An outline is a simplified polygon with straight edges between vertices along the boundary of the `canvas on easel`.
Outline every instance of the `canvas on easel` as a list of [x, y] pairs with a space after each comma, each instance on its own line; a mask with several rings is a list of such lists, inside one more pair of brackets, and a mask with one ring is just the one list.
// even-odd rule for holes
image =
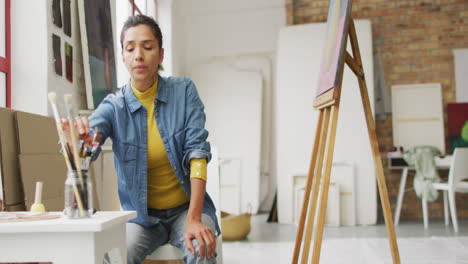
[[[319, 263], [324, 224], [330, 180], [341, 92], [344, 63], [346, 63], [358, 79], [363, 107], [377, 176], [377, 180], [389, 241], [392, 258], [394, 263], [400, 263], [400, 259], [396, 239], [395, 232], [391, 216], [390, 206], [375, 128], [375, 124], [372, 115], [362, 63], [354, 23], [351, 17], [351, 0], [330, 0], [326, 40], [324, 49], [317, 92], [313, 104], [319, 114], [311, 160], [310, 161], [309, 170], [296, 240], [292, 264], [301, 263], [309, 263], [311, 242], [313, 246], [311, 257], [311, 263]], [[352, 55], [346, 51], [346, 44], [349, 35], [352, 51]]]

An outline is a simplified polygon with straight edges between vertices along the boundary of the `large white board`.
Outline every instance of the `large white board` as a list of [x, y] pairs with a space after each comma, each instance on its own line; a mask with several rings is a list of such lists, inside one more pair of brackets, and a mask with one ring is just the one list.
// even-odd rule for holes
[[[276, 114], [275, 127], [277, 147], [276, 153], [278, 186], [278, 215], [280, 223], [293, 223], [293, 176], [307, 174], [309, 164], [312, 151], [318, 112], [312, 108], [312, 103], [315, 96], [326, 28], [326, 23], [315, 23], [302, 25], [285, 27], [280, 32], [278, 45], [276, 74], [277, 78], [275, 108]], [[376, 181], [372, 154], [357, 79], [351, 71], [345, 67], [343, 81], [334, 155], [334, 162], [342, 161], [354, 164], [355, 168], [354, 174], [356, 181], [356, 218], [357, 224], [375, 224], [377, 219]], [[373, 76], [372, 37], [370, 20], [356, 20], [355, 23], [372, 109], [374, 100]]]
[[221, 201], [227, 201], [225, 196], [233, 193], [223, 193], [223, 185], [230, 185], [234, 182], [240, 183], [240, 203], [239, 212], [231, 212], [235, 213], [246, 212], [250, 207], [253, 213], [257, 212], [259, 206], [261, 134], [262, 93], [263, 89], [262, 76], [260, 72], [245, 70], [221, 61], [214, 61], [196, 65], [190, 75], [197, 87], [200, 95], [205, 105], [205, 110], [207, 117], [206, 126], [210, 133], [208, 140], [218, 147], [220, 160], [236, 160], [240, 161], [239, 179], [232, 179], [228, 182], [224, 182], [223, 170], [220, 170], [221, 187], [220, 196]]
[[445, 153], [445, 139], [443, 113], [442, 90], [440, 83], [429, 83], [427, 84], [420, 84], [398, 85], [392, 86], [392, 110], [393, 144], [396, 146], [402, 146], [404, 150], [408, 150], [416, 146], [425, 145], [435, 146], [443, 153]]
[[455, 80], [456, 78], [456, 101], [459, 103], [468, 102], [468, 49], [455, 49], [454, 52]]

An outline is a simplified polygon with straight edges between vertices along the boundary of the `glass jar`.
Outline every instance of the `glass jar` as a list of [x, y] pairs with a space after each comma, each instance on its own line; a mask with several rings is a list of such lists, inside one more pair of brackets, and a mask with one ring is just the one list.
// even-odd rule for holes
[[88, 170], [81, 170], [81, 178], [75, 169], [67, 172], [67, 178], [65, 182], [65, 207], [64, 214], [69, 218], [87, 218], [91, 216], [93, 212], [93, 193], [92, 189], [93, 187], [91, 179], [90, 179]]

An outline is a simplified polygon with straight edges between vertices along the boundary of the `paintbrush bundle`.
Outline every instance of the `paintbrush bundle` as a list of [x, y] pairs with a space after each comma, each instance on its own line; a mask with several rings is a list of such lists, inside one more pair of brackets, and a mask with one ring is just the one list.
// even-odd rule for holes
[[[77, 171], [68, 171], [67, 176], [65, 183], [65, 205], [64, 214], [69, 218], [77, 218], [90, 217], [93, 213], [93, 207], [92, 184], [91, 180], [89, 176], [88, 170], [82, 170], [81, 173], [84, 185], [82, 185], [79, 177]], [[75, 193], [77, 191], [79, 194], [80, 201]], [[80, 207], [80, 203], [82, 204], [82, 208]]]
[[[88, 199], [92, 192], [89, 182], [88, 171], [90, 164], [99, 147], [99, 143], [95, 141], [98, 133], [98, 127], [94, 128], [93, 132], [94, 134], [91, 143], [86, 143], [87, 133], [83, 135], [78, 134], [75, 125], [76, 124], [74, 110], [72, 102], [72, 96], [68, 94], [64, 96], [65, 104], [67, 111], [67, 122], [62, 122], [56, 104], [56, 94], [51, 91], [48, 96], [52, 108], [61, 145], [61, 152], [63, 155], [69, 172], [66, 183], [66, 194], [65, 200], [67, 216], [74, 218], [79, 217], [88, 217], [91, 209], [92, 211], [92, 199]], [[67, 198], [67, 186], [70, 191]], [[78, 180], [69, 179], [74, 177]], [[79, 214], [74, 213], [79, 211]]]

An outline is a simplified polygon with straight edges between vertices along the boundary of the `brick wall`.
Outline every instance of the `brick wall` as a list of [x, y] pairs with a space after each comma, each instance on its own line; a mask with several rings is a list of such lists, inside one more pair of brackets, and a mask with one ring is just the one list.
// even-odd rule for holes
[[[378, 54], [382, 61], [386, 84], [389, 89], [392, 85], [403, 84], [432, 83], [442, 83], [444, 111], [447, 103], [455, 102], [455, 85], [453, 49], [462, 48], [468, 48], [468, 0], [353, 0], [352, 15], [354, 19], [368, 19], [372, 22], [373, 50], [374, 55]], [[286, 0], [287, 25], [320, 22], [326, 22], [329, 0]], [[376, 121], [377, 132], [382, 158], [392, 148], [392, 116], [388, 115], [385, 119]], [[412, 191], [406, 193], [401, 213], [401, 220], [410, 219], [419, 220], [422, 216], [422, 210], [420, 201]], [[387, 161], [383, 159], [392, 212], [395, 207], [399, 181], [401, 171], [391, 171], [386, 169]], [[468, 195], [457, 194], [457, 209], [459, 218], [468, 218]], [[443, 218], [443, 209], [442, 194], [437, 201], [429, 204], [430, 218]], [[409, 175], [407, 187], [412, 186], [413, 177]], [[382, 212], [379, 206], [379, 221], [383, 221]], [[441, 174], [447, 176], [446, 172]]]

